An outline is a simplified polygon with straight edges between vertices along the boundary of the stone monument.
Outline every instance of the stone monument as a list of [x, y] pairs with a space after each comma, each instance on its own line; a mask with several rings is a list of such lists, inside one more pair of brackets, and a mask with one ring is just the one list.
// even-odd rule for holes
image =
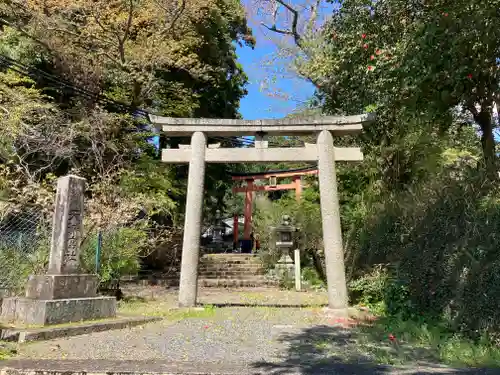
[[3, 300], [0, 318], [5, 321], [25, 324], [48, 325], [116, 317], [116, 299], [112, 297], [97, 296], [98, 280], [96, 275], [80, 274], [80, 245], [83, 229], [84, 195], [86, 180], [77, 176], [69, 175], [58, 180], [53, 221], [51, 245], [48, 272], [44, 275], [31, 275], [28, 279], [25, 298], [7, 298]]

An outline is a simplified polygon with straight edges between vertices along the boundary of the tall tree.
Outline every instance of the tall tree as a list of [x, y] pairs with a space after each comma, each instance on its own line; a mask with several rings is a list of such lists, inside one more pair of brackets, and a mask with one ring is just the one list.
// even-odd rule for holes
[[28, 1], [10, 0], [0, 5], [0, 23], [8, 26], [37, 42], [37, 46], [42, 46], [43, 57], [53, 69], [78, 86], [128, 104], [132, 109], [143, 106], [151, 107], [161, 114], [184, 116], [206, 115], [224, 117], [236, 117], [239, 100], [245, 93], [243, 87], [246, 77], [237, 63], [233, 41], [253, 43], [241, 6], [236, 0], [171, 1], [163, 0], [66, 1], [62, 0], [44, 1]]
[[[247, 26], [244, 11], [238, 0], [187, 0], [171, 1], [163, 0], [67, 1], [61, 0], [35, 1], [8, 0], [0, 3], [0, 58], [3, 71], [7, 68], [29, 72], [34, 82], [24, 80], [10, 73], [1, 77], [0, 98], [4, 127], [2, 161], [10, 170], [14, 165], [25, 180], [36, 182], [51, 173], [59, 175], [75, 170], [93, 182], [109, 177], [117, 187], [131, 189], [140, 186], [151, 186], [148, 192], [152, 197], [158, 189], [167, 185], [150, 179], [171, 176], [165, 168], [149, 158], [145, 135], [136, 132], [138, 122], [131, 114], [141, 107], [166, 116], [220, 117], [229, 118], [239, 117], [238, 108], [240, 99], [245, 93], [246, 76], [236, 61], [235, 43], [245, 43], [253, 47], [253, 39]], [[212, 193], [224, 187], [214, 180], [225, 174], [224, 166], [216, 166], [206, 186]], [[175, 183], [182, 186], [185, 169], [177, 168]], [[119, 185], [124, 176], [135, 181]], [[56, 135], [50, 143], [44, 142]]]
[[500, 31], [496, 26], [500, 20], [498, 11], [499, 1], [419, 1], [410, 2], [397, 0], [387, 0], [374, 2], [361, 0], [346, 0], [321, 30], [317, 37], [308, 44], [308, 58], [301, 66], [304, 71], [322, 84], [322, 93], [328, 107], [346, 110], [360, 110], [370, 105], [391, 117], [398, 116], [406, 121], [419, 117], [422, 124], [434, 124], [443, 130], [462, 114], [480, 129], [484, 165], [491, 179], [497, 177], [497, 160], [493, 130], [499, 125], [494, 113], [500, 97], [498, 59], [500, 55]]

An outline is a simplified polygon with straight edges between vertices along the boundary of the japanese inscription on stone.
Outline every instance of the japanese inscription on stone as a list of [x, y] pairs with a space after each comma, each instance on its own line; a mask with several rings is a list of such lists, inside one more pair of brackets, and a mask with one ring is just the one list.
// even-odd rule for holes
[[67, 230], [68, 232], [67, 243], [63, 258], [63, 262], [65, 267], [69, 267], [78, 266], [79, 247], [79, 243], [81, 238], [80, 229], [80, 224], [82, 220], [81, 215], [79, 211], [70, 211], [68, 214], [68, 221]]
[[59, 179], [56, 200], [53, 224], [52, 242], [51, 251], [49, 262], [49, 273], [58, 274], [70, 274], [78, 271], [79, 265], [79, 250], [83, 227], [83, 207], [84, 199], [85, 179], [75, 176], [66, 176]]

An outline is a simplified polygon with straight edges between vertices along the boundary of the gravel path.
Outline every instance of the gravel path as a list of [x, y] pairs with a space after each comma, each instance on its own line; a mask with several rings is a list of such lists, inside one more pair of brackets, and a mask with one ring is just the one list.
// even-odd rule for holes
[[287, 353], [287, 345], [278, 339], [284, 334], [293, 334], [308, 326], [316, 319], [311, 311], [296, 309], [287, 309], [285, 313], [277, 309], [227, 308], [229, 309], [216, 309], [214, 317], [201, 319], [193, 318], [175, 322], [162, 321], [124, 330], [111, 331], [27, 344], [20, 349], [20, 356], [25, 358], [56, 359], [122, 359], [134, 360], [159, 359], [177, 361], [202, 361], [222, 362], [237, 358], [244, 362], [276, 361], [284, 358]]
[[[19, 347], [18, 358], [3, 365], [18, 368], [28, 368], [65, 369], [86, 371], [90, 374], [90, 369], [95, 367], [95, 372], [112, 374], [126, 367], [130, 370], [137, 368], [137, 373], [214, 374], [416, 374], [500, 373], [495, 370], [451, 369], [430, 363], [417, 363], [411, 368], [376, 366], [357, 344], [355, 332], [342, 328], [318, 314], [321, 309], [287, 307], [282, 309], [268, 306], [278, 304], [292, 306], [308, 304], [321, 305], [325, 295], [271, 291], [250, 291], [232, 292], [212, 290], [200, 292], [201, 303], [224, 304], [230, 307], [215, 308], [211, 314], [174, 321], [165, 320], [128, 329], [102, 332], [48, 341], [24, 344]], [[134, 291], [136, 295], [146, 298], [152, 298], [166, 306], [175, 305], [175, 291], [149, 289]], [[269, 307], [236, 307], [242, 304], [253, 303], [265, 305]], [[177, 368], [180, 372], [167, 372], [167, 368]], [[5, 372], [12, 375], [25, 374], [21, 372]]]

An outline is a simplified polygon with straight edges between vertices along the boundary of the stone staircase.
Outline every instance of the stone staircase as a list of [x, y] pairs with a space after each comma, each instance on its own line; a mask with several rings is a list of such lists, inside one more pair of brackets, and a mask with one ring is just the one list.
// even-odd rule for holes
[[200, 287], [211, 288], [209, 287], [230, 288], [253, 287], [278, 287], [278, 282], [268, 277], [259, 257], [252, 254], [208, 254], [201, 257], [200, 262], [198, 283]]
[[[279, 287], [279, 282], [266, 275], [266, 271], [263, 266], [260, 259], [257, 255], [249, 254], [238, 254], [227, 253], [223, 254], [207, 254], [200, 257], [198, 283], [199, 287], [212, 288], [232, 288], [255, 287]], [[149, 285], [156, 285], [166, 287], [179, 287], [180, 270], [173, 270], [166, 275], [160, 272], [156, 273], [147, 273], [143, 274], [138, 278], [132, 278], [129, 280], [122, 279], [122, 283], [130, 282], [144, 286]]]

